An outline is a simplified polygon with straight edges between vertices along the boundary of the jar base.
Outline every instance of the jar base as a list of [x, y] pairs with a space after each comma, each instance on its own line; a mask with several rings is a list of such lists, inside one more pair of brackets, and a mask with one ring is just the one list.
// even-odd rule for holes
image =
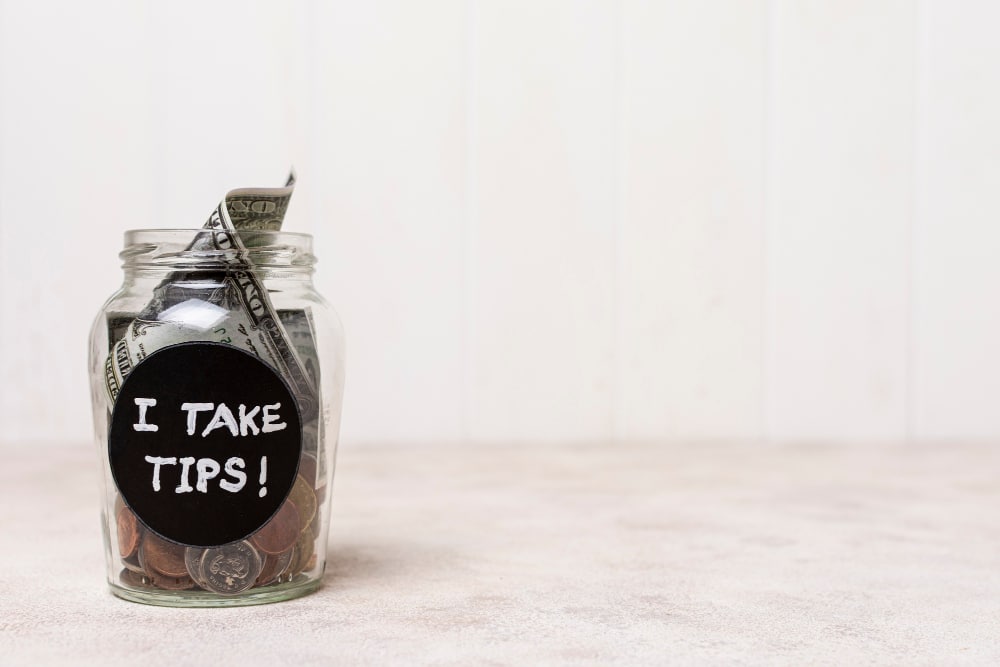
[[110, 582], [108, 587], [115, 596], [128, 601], [150, 605], [172, 607], [228, 607], [258, 605], [288, 600], [304, 596], [317, 590], [321, 585], [321, 579], [294, 581], [249, 591], [233, 597], [227, 597], [198, 590], [187, 591], [139, 590], [124, 587]]

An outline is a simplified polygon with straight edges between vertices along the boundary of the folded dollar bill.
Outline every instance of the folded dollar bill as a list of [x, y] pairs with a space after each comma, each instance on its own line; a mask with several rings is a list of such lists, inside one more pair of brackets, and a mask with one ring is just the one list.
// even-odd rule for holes
[[[253, 232], [280, 231], [294, 188], [294, 176], [290, 177], [284, 188], [250, 188], [230, 191], [212, 213], [202, 229], [194, 234], [188, 252], [212, 252], [213, 260], [223, 266], [207, 275], [180, 271], [171, 274], [155, 288], [153, 297], [143, 310], [135, 315], [117, 314], [108, 321], [112, 344], [105, 364], [106, 387], [113, 402], [132, 368], [155, 350], [182, 342], [207, 341], [229, 344], [254, 354], [278, 371], [296, 396], [304, 424], [318, 417], [318, 367], [306, 352], [315, 353], [313, 331], [305, 332], [311, 323], [308, 313], [293, 313], [281, 319], [264, 287], [244, 239]], [[290, 336], [285, 323], [294, 323], [295, 337]]]

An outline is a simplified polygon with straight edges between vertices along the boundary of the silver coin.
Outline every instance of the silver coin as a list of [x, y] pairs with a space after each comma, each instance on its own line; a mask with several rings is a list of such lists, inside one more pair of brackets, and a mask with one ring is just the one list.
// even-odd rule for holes
[[260, 576], [258, 578], [256, 585], [261, 586], [265, 586], [274, 583], [281, 583], [283, 574], [288, 570], [292, 561], [293, 549], [289, 549], [276, 556], [268, 555], [264, 556], [264, 560]]
[[199, 578], [206, 589], [222, 595], [232, 595], [240, 593], [253, 586], [262, 569], [262, 560], [260, 555], [250, 542], [244, 540], [217, 547], [207, 549], [202, 557]]
[[202, 548], [194, 547], [187, 547], [185, 550], [185, 565], [189, 575], [196, 584], [202, 588], [206, 588], [201, 573], [202, 560], [207, 550]]

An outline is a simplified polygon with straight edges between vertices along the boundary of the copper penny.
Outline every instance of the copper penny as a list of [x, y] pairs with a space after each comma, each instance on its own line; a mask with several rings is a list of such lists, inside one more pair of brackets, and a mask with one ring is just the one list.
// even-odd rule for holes
[[117, 525], [117, 533], [120, 555], [124, 558], [129, 558], [134, 554], [138, 548], [141, 535], [141, 529], [138, 521], [133, 512], [127, 507], [123, 506], [117, 513], [116, 521]]
[[299, 512], [300, 519], [299, 526], [302, 531], [306, 530], [315, 515], [317, 508], [317, 501], [315, 493], [310, 485], [298, 474], [287, 499], [292, 501]]
[[318, 538], [321, 528], [321, 512], [317, 510], [317, 512], [309, 526], [309, 531], [313, 538]]
[[309, 533], [303, 533], [299, 538], [296, 544], [295, 555], [290, 570], [291, 574], [296, 575], [302, 572], [311, 558], [314, 554], [314, 541]]
[[309, 454], [303, 454], [300, 459], [298, 473], [312, 488], [317, 488], [318, 483], [317, 478], [317, 470], [318, 466], [316, 458]]
[[297, 544], [291, 551], [291, 557], [290, 562], [284, 573], [279, 576], [278, 581], [279, 583], [292, 581], [295, 576], [294, 567], [299, 558], [299, 548]]
[[169, 542], [151, 533], [146, 533], [139, 550], [139, 560], [149, 575], [161, 574], [169, 577], [182, 578], [188, 576], [185, 560], [185, 547]]
[[145, 587], [149, 585], [147, 578], [143, 575], [127, 569], [122, 569], [119, 575], [119, 582], [127, 587]]
[[195, 587], [195, 583], [189, 576], [179, 577], [175, 577], [166, 575], [162, 575], [157, 573], [150, 577], [151, 582], [153, 586], [166, 590], [188, 590]]
[[299, 520], [299, 511], [295, 503], [287, 499], [272, 518], [256, 533], [250, 538], [252, 543], [262, 552], [266, 554], [277, 555], [290, 549], [294, 546], [300, 531]]

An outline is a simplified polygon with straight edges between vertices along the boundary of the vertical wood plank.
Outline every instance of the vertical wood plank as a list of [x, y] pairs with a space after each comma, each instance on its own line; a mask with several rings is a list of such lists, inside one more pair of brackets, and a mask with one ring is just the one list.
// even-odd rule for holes
[[922, 42], [918, 177], [918, 204], [914, 242], [914, 336], [913, 435], [926, 438], [995, 438], [1000, 435], [1000, 301], [997, 294], [1000, 283], [1000, 227], [997, 223], [1000, 164], [1000, 45], [994, 32], [1000, 17], [1000, 7], [990, 2], [925, 2], [922, 18]]
[[122, 282], [117, 258], [124, 228], [148, 225], [153, 204], [150, 164], [152, 159], [151, 93], [147, 77], [150, 55], [147, 45], [147, 16], [142, 4], [111, 0], [99, 0], [83, 4], [54, 2], [4, 3], [0, 20], [0, 152], [0, 305], [0, 421], [4, 426], [0, 439], [26, 441], [85, 438], [91, 431], [86, 355], [89, 326], [102, 303]]
[[762, 284], [764, 80], [764, 6], [759, 2], [666, 3], [631, 1], [624, 2], [623, 33], [621, 229], [619, 238], [617, 413], [616, 435], [621, 438], [696, 437], [759, 437], [761, 433]]
[[616, 15], [615, 2], [605, 1], [539, 3], [527, 0], [514, 2], [478, 1], [472, 23], [474, 98], [472, 235], [469, 260], [472, 297], [469, 302], [468, 434], [478, 440], [534, 440], [605, 439], [611, 434], [613, 234], [614, 200]]
[[381, 1], [318, 3], [316, 10], [317, 110], [314, 122], [318, 194], [315, 232], [322, 257], [317, 272], [318, 285], [342, 315], [347, 335], [348, 361], [343, 430], [345, 440], [454, 441], [462, 438], [463, 272], [463, 225], [465, 158], [465, 4], [460, 0], [413, 3], [397, 0]]
[[906, 423], [908, 259], [913, 187], [916, 10], [910, 2], [776, 2], [772, 3], [767, 222], [768, 260], [768, 398], [767, 415], [770, 434], [777, 438], [883, 439], [903, 437]]

